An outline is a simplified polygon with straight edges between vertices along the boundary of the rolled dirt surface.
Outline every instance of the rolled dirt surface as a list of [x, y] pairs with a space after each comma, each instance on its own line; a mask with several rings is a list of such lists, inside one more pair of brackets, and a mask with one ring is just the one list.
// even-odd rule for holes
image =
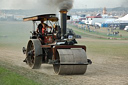
[[[52, 65], [46, 64], [42, 64], [40, 69], [35, 69], [37, 70], [31, 69], [22, 61], [25, 59], [25, 55], [22, 54], [21, 50], [13, 50], [6, 48], [2, 47], [1, 49], [0, 47], [0, 65], [4, 66], [12, 70], [14, 70], [14, 72], [16, 72], [28, 77], [29, 77], [38, 82], [43, 84], [44, 85], [52, 85], [50, 84], [57, 85], [128, 85], [128, 61], [127, 61], [120, 57], [115, 57], [117, 56], [110, 57], [106, 55], [97, 55], [89, 53], [87, 53], [88, 58], [92, 60], [93, 62], [93, 64], [88, 66], [87, 69], [86, 73], [83, 75], [56, 75], [54, 72]], [[90, 39], [86, 39], [87, 42]], [[126, 43], [128, 43], [128, 41], [123, 42]], [[80, 41], [84, 41], [86, 40], [82, 40]], [[101, 41], [103, 41], [102, 39]]]

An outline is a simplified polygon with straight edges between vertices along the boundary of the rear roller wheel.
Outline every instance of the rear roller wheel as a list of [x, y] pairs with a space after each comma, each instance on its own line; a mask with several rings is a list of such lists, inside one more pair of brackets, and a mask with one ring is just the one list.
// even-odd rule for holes
[[41, 57], [42, 53], [42, 50], [40, 41], [37, 39], [33, 39], [35, 40], [31, 40], [28, 42], [26, 54], [26, 60], [27, 62], [26, 63], [33, 69], [39, 69], [42, 63], [42, 55]]
[[53, 65], [55, 73], [62, 75], [67, 75], [80, 74], [84, 74], [86, 72], [87, 66], [87, 57], [85, 51], [82, 49], [58, 49], [57, 51], [59, 52], [57, 52], [59, 57], [57, 58], [59, 58], [59, 62]]

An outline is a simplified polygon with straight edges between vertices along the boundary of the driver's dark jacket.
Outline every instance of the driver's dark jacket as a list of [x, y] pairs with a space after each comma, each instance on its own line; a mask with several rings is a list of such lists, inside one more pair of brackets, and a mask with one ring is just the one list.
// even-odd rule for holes
[[39, 33], [43, 34], [42, 33], [42, 31], [43, 25], [40, 23], [38, 26]]

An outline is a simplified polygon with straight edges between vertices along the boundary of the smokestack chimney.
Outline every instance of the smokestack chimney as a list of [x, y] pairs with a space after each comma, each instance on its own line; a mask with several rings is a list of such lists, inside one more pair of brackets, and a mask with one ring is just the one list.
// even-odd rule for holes
[[61, 19], [61, 37], [64, 38], [65, 33], [66, 35], [67, 23], [67, 12], [69, 12], [65, 9], [61, 9], [60, 11], [61, 17], [60, 15]]

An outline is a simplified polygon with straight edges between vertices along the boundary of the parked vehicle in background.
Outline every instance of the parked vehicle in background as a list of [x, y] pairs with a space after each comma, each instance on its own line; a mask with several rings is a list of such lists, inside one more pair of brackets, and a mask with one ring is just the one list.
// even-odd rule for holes
[[125, 26], [124, 30], [128, 32], [128, 26]]

